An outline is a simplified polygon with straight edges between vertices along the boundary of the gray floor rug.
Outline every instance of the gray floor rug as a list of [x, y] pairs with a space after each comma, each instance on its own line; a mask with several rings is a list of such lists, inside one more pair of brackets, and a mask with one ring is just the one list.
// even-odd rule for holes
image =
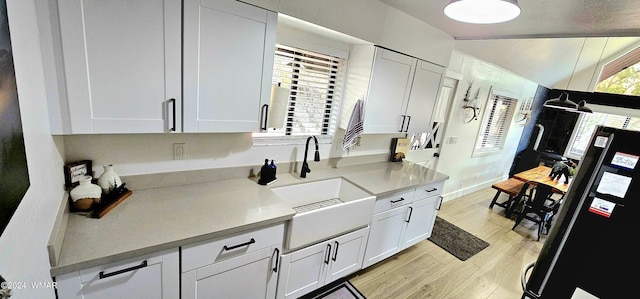
[[490, 244], [437, 216], [436, 219], [432, 234], [429, 240], [461, 260], [464, 261], [471, 257], [490, 245]]

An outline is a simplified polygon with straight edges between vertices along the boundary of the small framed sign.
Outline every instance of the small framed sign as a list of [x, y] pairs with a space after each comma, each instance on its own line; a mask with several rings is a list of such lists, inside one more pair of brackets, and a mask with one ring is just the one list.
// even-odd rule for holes
[[79, 184], [79, 179], [86, 175], [92, 176], [92, 160], [83, 160], [64, 165], [65, 184], [67, 188], [71, 188]]

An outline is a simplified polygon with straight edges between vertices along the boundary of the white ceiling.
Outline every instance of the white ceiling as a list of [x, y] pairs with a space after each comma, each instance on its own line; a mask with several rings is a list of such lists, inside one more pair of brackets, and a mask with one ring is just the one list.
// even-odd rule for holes
[[[597, 62], [612, 59], [640, 44], [640, 6], [637, 0], [520, 0], [521, 14], [514, 20], [498, 24], [477, 25], [458, 22], [447, 18], [442, 11], [449, 0], [379, 0], [397, 9], [447, 33], [456, 39], [456, 48], [462, 51], [507, 69], [523, 77], [550, 88], [574, 89], [574, 81], [568, 86], [568, 78], [582, 71], [590, 78], [598, 75]], [[585, 90], [585, 87], [577, 87], [576, 90]]]

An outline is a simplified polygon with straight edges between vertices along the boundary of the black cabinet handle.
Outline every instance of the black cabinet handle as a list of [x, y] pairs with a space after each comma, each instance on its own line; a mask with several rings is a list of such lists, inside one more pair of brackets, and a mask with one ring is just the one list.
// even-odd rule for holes
[[245, 246], [247, 246], [255, 243], [256, 242], [254, 238], [251, 238], [250, 241], [240, 244], [232, 246], [223, 246], [223, 250], [230, 250]]
[[171, 131], [174, 132], [176, 131], [176, 102], [175, 98], [171, 98], [169, 101], [172, 105], [172, 127], [168, 129]]
[[328, 249], [326, 254], [324, 263], [328, 265], [330, 260], [331, 252], [331, 245], [329, 244], [327, 244]]
[[439, 211], [441, 207], [443, 201], [443, 197], [441, 195], [440, 197], [440, 201], [437, 209], [435, 209]]
[[424, 189], [426, 190], [425, 191], [430, 193], [431, 192], [439, 190], [437, 188], [433, 188], [429, 190]]
[[395, 200], [394, 202], [394, 200], [390, 200], [390, 203], [393, 204], [400, 202], [405, 200], [405, 199], [401, 197], [399, 200]]
[[263, 124], [263, 125], [261, 128], [261, 129], [266, 131], [268, 128], [267, 129], [268, 123], [268, 104], [263, 104], [262, 109], [263, 118], [262, 116]]
[[405, 129], [404, 132], [407, 132], [410, 124], [411, 118], [411, 116], [409, 115], [407, 115], [408, 119], [408, 121]]
[[399, 132], [403, 132], [403, 130], [406, 118], [406, 115], [400, 115], [403, 117], [401, 126]]
[[146, 267], [148, 266], [147, 260], [145, 260], [139, 265], [133, 266], [129, 268], [124, 269], [109, 273], [106, 273], [102, 270], [99, 274], [99, 279], [103, 279], [108, 277], [117, 275], [132, 271]]
[[276, 261], [275, 266], [272, 270], [273, 272], [277, 273], [278, 269], [279, 261], [279, 250], [280, 249], [276, 248], [274, 249], [274, 253], [276, 257]]
[[409, 223], [412, 215], [413, 207], [409, 207], [409, 213], [407, 221], [406, 219], [405, 221], [408, 223]]
[[339, 244], [339, 242], [335, 241], [334, 240], [335, 248], [334, 254], [332, 260], [335, 261], [336, 261], [338, 252]]

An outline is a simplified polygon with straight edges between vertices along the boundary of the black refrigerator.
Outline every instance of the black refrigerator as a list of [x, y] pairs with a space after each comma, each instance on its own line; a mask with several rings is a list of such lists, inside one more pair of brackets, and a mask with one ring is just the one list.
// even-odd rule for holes
[[564, 197], [563, 203], [540, 253], [530, 273], [523, 272], [523, 281], [526, 285], [522, 298], [601, 298], [640, 298], [640, 281], [636, 272], [640, 263], [640, 248], [637, 244], [640, 237], [640, 172], [640, 132], [598, 126], [595, 131], [568, 190]]

